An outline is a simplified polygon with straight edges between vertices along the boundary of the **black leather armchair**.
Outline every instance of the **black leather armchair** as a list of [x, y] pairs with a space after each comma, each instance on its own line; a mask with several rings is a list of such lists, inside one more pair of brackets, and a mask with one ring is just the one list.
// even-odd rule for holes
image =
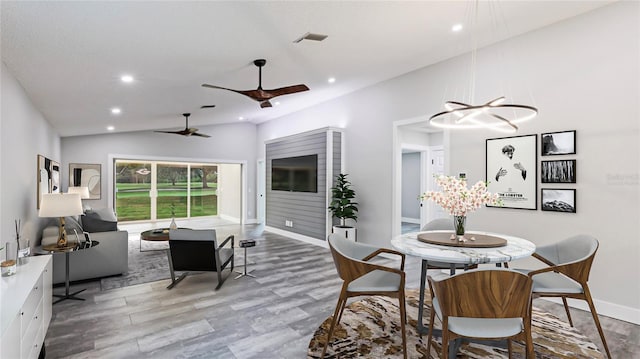
[[[210, 271], [217, 272], [218, 279], [218, 283], [215, 289], [219, 289], [228, 276], [233, 272], [234, 262], [234, 236], [230, 235], [218, 246], [215, 230], [205, 230], [177, 229], [169, 231], [169, 260], [172, 282], [166, 289], [172, 288], [185, 278], [188, 272], [183, 273], [178, 279], [175, 279], [174, 271]], [[222, 272], [230, 263], [229, 274], [223, 277]], [[224, 246], [230, 244], [229, 248]]]

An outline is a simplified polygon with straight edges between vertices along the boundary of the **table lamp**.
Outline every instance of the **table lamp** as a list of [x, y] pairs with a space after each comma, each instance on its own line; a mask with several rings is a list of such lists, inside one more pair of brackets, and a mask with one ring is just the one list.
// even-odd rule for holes
[[79, 194], [81, 199], [89, 199], [90, 195], [89, 190], [87, 186], [84, 186], [80, 187], [68, 187], [68, 193], [71, 194]]
[[81, 198], [80, 194], [74, 193], [75, 194], [68, 193], [66, 194], [43, 194], [39, 211], [39, 217], [59, 217], [60, 222], [59, 227], [59, 235], [57, 243], [59, 247], [65, 247], [67, 244], [67, 235], [65, 229], [65, 217], [79, 215], [83, 213]]

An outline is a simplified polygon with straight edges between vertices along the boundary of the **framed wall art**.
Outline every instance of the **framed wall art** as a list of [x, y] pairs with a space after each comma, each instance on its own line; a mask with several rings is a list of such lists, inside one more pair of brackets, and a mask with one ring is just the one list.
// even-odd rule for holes
[[488, 139], [486, 141], [486, 179], [488, 183], [488, 191], [499, 194], [505, 208], [537, 210], [537, 134], [520, 136]]
[[556, 160], [552, 161], [541, 161], [541, 183], [576, 183], [576, 160]]
[[542, 211], [549, 211], [571, 213], [576, 213], [576, 189], [547, 189], [543, 188], [541, 191], [541, 205]]
[[49, 193], [61, 193], [60, 182], [60, 163], [52, 160], [41, 155], [37, 155], [37, 208], [39, 210], [42, 194]]
[[546, 133], [542, 133], [541, 137], [542, 144], [541, 155], [544, 156], [576, 154], [576, 131], [574, 130], [569, 131]]
[[88, 187], [90, 196], [89, 199], [101, 199], [101, 164], [89, 164], [69, 163], [69, 187]]

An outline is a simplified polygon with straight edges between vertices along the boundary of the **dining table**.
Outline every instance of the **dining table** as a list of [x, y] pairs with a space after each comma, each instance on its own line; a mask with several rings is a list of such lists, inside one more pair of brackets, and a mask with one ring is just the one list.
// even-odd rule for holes
[[[454, 274], [456, 268], [465, 268], [472, 265], [495, 263], [497, 266], [518, 259], [529, 257], [536, 249], [535, 244], [525, 239], [511, 235], [499, 233], [479, 231], [466, 231], [464, 235], [464, 241], [459, 241], [460, 237], [455, 235], [452, 230], [436, 230], [432, 231], [425, 231], [405, 233], [394, 237], [391, 241], [391, 246], [396, 250], [407, 255], [421, 258], [421, 270], [419, 307], [417, 330], [421, 335], [429, 330], [423, 326], [423, 312], [427, 270], [429, 262], [441, 264], [449, 264], [450, 273]], [[487, 245], [483, 245], [482, 240], [486, 240]]]

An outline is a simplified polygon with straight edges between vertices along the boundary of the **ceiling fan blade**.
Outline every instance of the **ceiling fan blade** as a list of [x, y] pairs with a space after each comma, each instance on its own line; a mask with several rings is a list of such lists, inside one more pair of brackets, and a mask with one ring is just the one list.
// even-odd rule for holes
[[208, 108], [213, 108], [217, 106], [215, 105], [204, 105], [199, 108], [203, 109]]
[[300, 85], [294, 85], [280, 88], [276, 89], [266, 90], [263, 91], [267, 93], [271, 96], [269, 97], [272, 98], [278, 96], [292, 94], [300, 92], [308, 91], [309, 89], [306, 85], [302, 84], [298, 84]]
[[262, 98], [261, 93], [262, 90], [257, 89], [255, 90], [237, 90], [218, 86], [206, 84], [202, 84], [202, 87], [206, 87], [208, 88], [225, 90], [233, 92], [244, 95], [253, 99], [257, 101], [263, 100], [268, 98]]
[[185, 135], [185, 131], [184, 130], [178, 131], [157, 131], [157, 130], [153, 132], [161, 133], [174, 134]]
[[212, 136], [196, 132], [194, 132], [190, 134], [193, 136], [196, 136], [208, 138]]
[[260, 106], [261, 108], [265, 108], [272, 107], [272, 104], [267, 100], [260, 102]]

